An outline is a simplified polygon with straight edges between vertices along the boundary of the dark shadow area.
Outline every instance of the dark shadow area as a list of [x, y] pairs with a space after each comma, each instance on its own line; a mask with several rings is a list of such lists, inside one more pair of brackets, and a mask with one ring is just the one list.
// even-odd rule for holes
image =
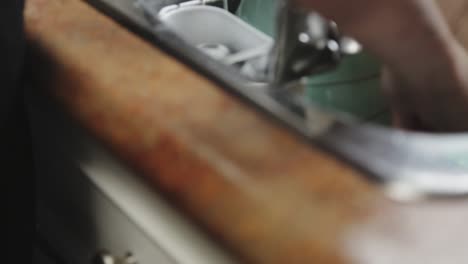
[[33, 226], [33, 203], [32, 199], [33, 185], [33, 171], [29, 127], [23, 101], [23, 91], [24, 81], [22, 75], [24, 52], [23, 20], [22, 15], [24, 2], [20, 0], [3, 0], [0, 6], [0, 174], [2, 178], [2, 190], [5, 216], [2, 228], [4, 228], [2, 234], [6, 234], [7, 249], [6, 262], [26, 263], [30, 262], [29, 250]]
[[26, 93], [26, 104], [31, 128], [32, 144], [35, 168], [35, 222], [36, 226], [35, 235], [35, 242], [41, 251], [59, 264], [64, 263], [90, 263], [96, 248], [93, 242], [95, 231], [93, 226], [88, 224], [93, 222], [93, 216], [89, 213], [93, 211], [93, 201], [88, 189], [82, 187], [88, 185], [76, 164], [73, 163], [71, 158], [67, 153], [73, 153], [77, 156], [81, 156], [80, 142], [68, 140], [62, 126], [63, 120], [67, 119], [63, 111], [53, 99], [49, 93], [55, 78], [61, 74], [63, 69], [47, 55], [43, 51], [38, 44], [29, 41], [27, 52], [28, 63], [27, 71], [29, 83]]

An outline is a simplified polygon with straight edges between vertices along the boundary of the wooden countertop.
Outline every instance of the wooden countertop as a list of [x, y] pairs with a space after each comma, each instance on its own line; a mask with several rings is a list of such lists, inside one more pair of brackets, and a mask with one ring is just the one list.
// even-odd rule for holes
[[[164, 192], [211, 234], [237, 255], [242, 262], [263, 263], [425, 263], [468, 263], [468, 200], [428, 201], [405, 205], [396, 203], [386, 199], [379, 187], [368, 181], [366, 177], [327, 154], [305, 145], [282, 128], [275, 126], [262, 116], [221, 91], [215, 85], [164, 53], [134, 36], [80, 0], [28, 0], [26, 12], [26, 29], [31, 48], [35, 55], [34, 73], [38, 86], [46, 87], [76, 119], [110, 147], [116, 154], [152, 182], [158, 190]], [[459, 37], [466, 39], [466, 27], [460, 27]], [[446, 9], [447, 13], [460, 12], [460, 8]]]

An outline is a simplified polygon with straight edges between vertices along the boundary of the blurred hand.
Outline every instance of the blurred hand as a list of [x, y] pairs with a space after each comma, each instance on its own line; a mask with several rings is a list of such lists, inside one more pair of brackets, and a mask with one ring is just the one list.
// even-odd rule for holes
[[[468, 57], [467, 52], [460, 47], [454, 53], [452, 60], [444, 61], [440, 61], [439, 67], [435, 67], [431, 75], [425, 75], [420, 78], [413, 75], [420, 74], [419, 71], [411, 71], [404, 73], [396, 73], [389, 68], [384, 69], [382, 80], [382, 87], [392, 106], [394, 125], [398, 127], [413, 130], [420, 130], [436, 132], [449, 131], [453, 132], [458, 131], [468, 131]], [[421, 58], [422, 62], [426, 59]]]
[[[353, 1], [339, 0], [294, 0], [297, 5], [315, 10], [338, 23], [345, 33], [356, 38], [371, 52], [383, 62], [386, 67], [383, 76], [383, 87], [392, 106], [396, 125], [410, 129], [428, 130], [436, 132], [447, 131], [468, 131], [468, 56], [466, 51], [457, 41], [435, 1], [431, 0], [357, 0]], [[459, 5], [464, 3], [458, 0]]]

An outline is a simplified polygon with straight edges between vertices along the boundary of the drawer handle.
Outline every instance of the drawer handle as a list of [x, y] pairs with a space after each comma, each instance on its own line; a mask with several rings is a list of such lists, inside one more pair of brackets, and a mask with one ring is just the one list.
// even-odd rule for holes
[[93, 259], [92, 264], [138, 264], [137, 260], [136, 259], [132, 253], [126, 253], [125, 256], [121, 257], [117, 257], [110, 253], [109, 251], [103, 250], [96, 254], [94, 258]]

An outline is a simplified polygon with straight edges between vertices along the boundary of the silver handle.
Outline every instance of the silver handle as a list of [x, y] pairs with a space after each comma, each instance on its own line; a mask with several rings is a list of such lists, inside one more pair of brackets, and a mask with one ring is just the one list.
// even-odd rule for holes
[[92, 261], [92, 264], [138, 264], [138, 263], [136, 259], [132, 253], [127, 253], [122, 257], [118, 257], [105, 250], [102, 250], [95, 255]]

